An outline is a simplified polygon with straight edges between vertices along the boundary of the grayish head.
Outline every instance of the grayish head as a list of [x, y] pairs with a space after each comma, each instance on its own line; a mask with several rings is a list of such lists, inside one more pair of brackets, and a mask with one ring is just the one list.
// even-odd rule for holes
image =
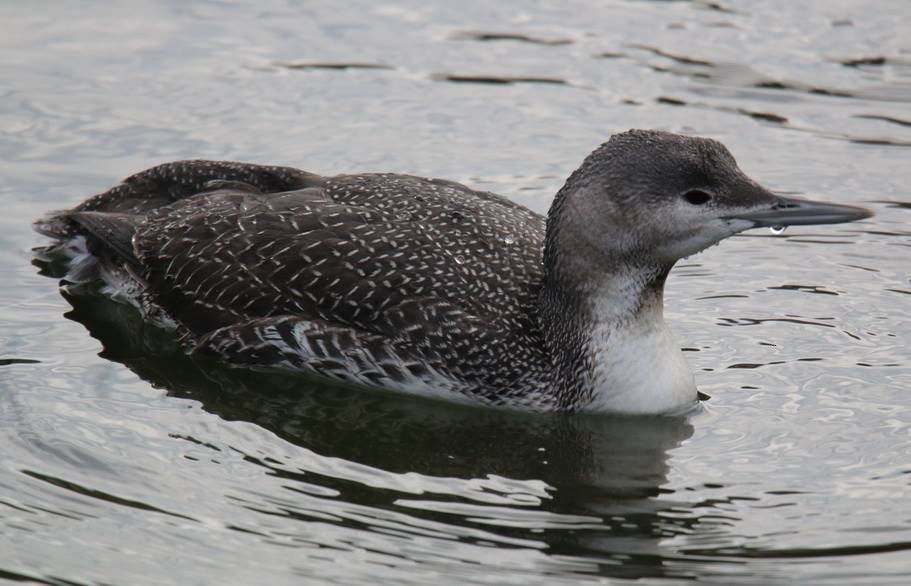
[[[559, 254], [586, 255], [589, 266], [601, 266], [610, 271], [620, 263], [625, 265], [669, 267], [679, 259], [697, 252], [729, 236], [753, 227], [765, 226], [846, 222], [870, 216], [870, 212], [860, 208], [790, 199], [775, 195], [745, 175], [727, 149], [715, 140], [656, 131], [632, 130], [614, 136], [588, 156], [580, 168], [573, 173], [555, 199], [548, 221], [548, 234], [545, 249], [545, 266], [551, 267]], [[563, 262], [578, 263], [564, 257]]]

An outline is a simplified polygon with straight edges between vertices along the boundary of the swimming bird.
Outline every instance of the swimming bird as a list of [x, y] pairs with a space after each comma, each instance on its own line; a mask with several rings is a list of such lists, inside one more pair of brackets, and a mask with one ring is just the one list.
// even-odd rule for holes
[[67, 280], [100, 279], [109, 295], [136, 305], [149, 319], [176, 330], [190, 352], [210, 355], [238, 367], [300, 371], [370, 386], [458, 401], [527, 410], [659, 413], [683, 409], [697, 401], [697, 387], [677, 341], [663, 319], [663, 284], [676, 261], [750, 228], [847, 222], [871, 216], [864, 208], [781, 197], [744, 175], [727, 149], [715, 140], [656, 131], [633, 130], [615, 135], [589, 155], [558, 191], [546, 218], [500, 196], [449, 181], [398, 174], [370, 173], [322, 176], [292, 168], [202, 160], [167, 163], [133, 175], [111, 189], [37, 223], [37, 229], [66, 243], [74, 268]]

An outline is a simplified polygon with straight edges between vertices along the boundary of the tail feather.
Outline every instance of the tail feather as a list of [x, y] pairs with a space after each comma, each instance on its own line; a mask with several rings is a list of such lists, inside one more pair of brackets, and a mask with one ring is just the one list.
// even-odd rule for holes
[[132, 239], [138, 224], [142, 221], [142, 216], [127, 214], [99, 212], [72, 212], [66, 215], [68, 219], [89, 235], [89, 246], [92, 247], [100, 244], [104, 250], [111, 253], [130, 266], [139, 267], [139, 262], [132, 247]]
[[73, 237], [78, 233], [77, 228], [69, 217], [72, 212], [69, 210], [60, 210], [47, 213], [42, 217], [33, 222], [33, 226], [36, 231], [41, 234], [52, 238], [61, 240]]

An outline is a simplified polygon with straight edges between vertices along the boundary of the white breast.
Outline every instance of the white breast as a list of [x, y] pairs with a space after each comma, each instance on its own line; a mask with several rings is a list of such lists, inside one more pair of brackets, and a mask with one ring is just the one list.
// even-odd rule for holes
[[697, 390], [692, 372], [685, 360], [677, 339], [664, 322], [660, 302], [656, 308], [643, 312], [632, 320], [618, 323], [612, 320], [596, 323], [590, 345], [592, 362], [591, 383], [594, 390], [592, 403], [585, 407], [585, 411], [640, 413], [665, 413], [682, 409], [697, 401]]

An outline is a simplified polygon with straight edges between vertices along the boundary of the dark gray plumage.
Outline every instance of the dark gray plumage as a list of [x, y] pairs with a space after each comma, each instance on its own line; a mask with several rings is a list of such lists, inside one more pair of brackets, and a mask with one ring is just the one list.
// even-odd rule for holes
[[[547, 220], [538, 215], [499, 196], [447, 181], [392, 174], [365, 174], [324, 177], [290, 168], [207, 161], [186, 161], [160, 165], [133, 176], [112, 189], [39, 223], [39, 230], [61, 239], [84, 235], [104, 279], [130, 283], [139, 306], [172, 322], [193, 351], [214, 354], [234, 365], [298, 370], [398, 390], [535, 410], [579, 410], [663, 411], [695, 399], [695, 388], [661, 319], [661, 294], [666, 274], [677, 259], [757, 223], [748, 214], [788, 207], [742, 174], [725, 148], [715, 141], [647, 131], [632, 131], [614, 137], [590, 155], [559, 192]], [[610, 344], [628, 344], [634, 356], [623, 350]]]

